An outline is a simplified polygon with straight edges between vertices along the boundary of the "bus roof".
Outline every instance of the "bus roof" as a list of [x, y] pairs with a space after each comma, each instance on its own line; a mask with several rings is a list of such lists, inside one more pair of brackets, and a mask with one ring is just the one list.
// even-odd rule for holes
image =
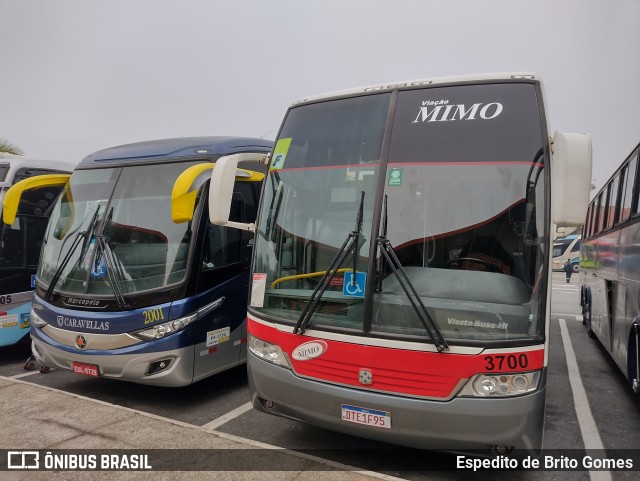
[[218, 156], [254, 150], [269, 152], [273, 146], [273, 142], [264, 139], [241, 137], [205, 136], [201, 137], [189, 137], [157, 140], [134, 143], [113, 147], [98, 151], [85, 157], [79, 165], [85, 167], [103, 163], [121, 162], [129, 160], [158, 160], [167, 158], [194, 157], [199, 155], [212, 156]]
[[65, 171], [72, 171], [77, 162], [43, 159], [37, 159], [1, 152], [0, 153], [0, 163], [9, 163], [13, 169], [24, 168], [47, 168]]
[[311, 96], [296, 101], [291, 105], [296, 105], [303, 103], [338, 97], [345, 97], [368, 93], [388, 91], [405, 88], [413, 88], [430, 85], [458, 83], [468, 83], [476, 81], [509, 80], [516, 79], [535, 80], [541, 82], [537, 75], [531, 72], [515, 72], [511, 73], [499, 73], [479, 74], [445, 77], [427, 78], [386, 83], [330, 92]]

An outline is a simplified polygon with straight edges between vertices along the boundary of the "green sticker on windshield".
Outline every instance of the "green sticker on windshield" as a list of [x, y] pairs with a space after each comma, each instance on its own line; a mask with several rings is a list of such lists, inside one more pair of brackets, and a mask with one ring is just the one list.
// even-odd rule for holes
[[402, 178], [403, 174], [401, 168], [394, 168], [389, 171], [388, 186], [400, 186], [402, 183]]
[[292, 139], [293, 138], [282, 138], [278, 140], [274, 149], [272, 161], [270, 166], [270, 170], [278, 170], [283, 168], [286, 158]]

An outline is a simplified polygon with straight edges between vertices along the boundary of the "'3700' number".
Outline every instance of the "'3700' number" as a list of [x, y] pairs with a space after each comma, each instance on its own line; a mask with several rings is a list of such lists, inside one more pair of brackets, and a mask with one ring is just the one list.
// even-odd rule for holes
[[501, 370], [505, 368], [514, 369], [520, 368], [525, 370], [528, 366], [528, 358], [526, 354], [522, 353], [515, 355], [501, 355], [485, 356], [484, 359], [487, 363], [485, 366], [486, 371]]

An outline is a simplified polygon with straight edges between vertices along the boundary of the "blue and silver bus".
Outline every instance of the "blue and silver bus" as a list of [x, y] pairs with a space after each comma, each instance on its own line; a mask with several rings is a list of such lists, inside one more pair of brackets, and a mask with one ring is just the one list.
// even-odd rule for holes
[[[0, 152], [0, 208], [10, 187], [19, 183], [26, 191], [18, 203], [13, 203], [14, 211], [2, 213], [11, 217], [11, 222], [0, 225], [0, 346], [12, 345], [28, 339], [31, 307], [38, 258], [42, 241], [52, 207], [72, 169], [74, 164], [60, 161], [33, 159]], [[47, 180], [44, 185], [34, 177], [45, 176]]]
[[[218, 157], [233, 154], [267, 155], [273, 143], [262, 139], [231, 137], [193, 137], [142, 142], [102, 150], [86, 157], [74, 171], [52, 211], [39, 261], [31, 319], [32, 352], [36, 361], [46, 368], [68, 369], [80, 374], [118, 379], [153, 385], [174, 386], [186, 385], [246, 361], [246, 303], [253, 238], [251, 233], [214, 225], [208, 222], [207, 190], [202, 188]], [[263, 175], [255, 170], [240, 170], [228, 187], [232, 192], [232, 216], [239, 222], [254, 222]]]

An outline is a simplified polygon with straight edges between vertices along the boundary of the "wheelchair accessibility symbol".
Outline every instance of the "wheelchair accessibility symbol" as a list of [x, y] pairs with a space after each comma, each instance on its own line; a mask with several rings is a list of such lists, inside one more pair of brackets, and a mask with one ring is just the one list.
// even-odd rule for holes
[[353, 271], [347, 271], [344, 276], [343, 293], [344, 296], [363, 298], [365, 289], [366, 279], [366, 272], [356, 272], [355, 283], [352, 282], [353, 276]]
[[101, 279], [106, 276], [105, 275], [106, 273], [105, 266], [104, 262], [101, 257], [95, 262], [95, 264], [91, 272], [91, 277], [95, 279]]

